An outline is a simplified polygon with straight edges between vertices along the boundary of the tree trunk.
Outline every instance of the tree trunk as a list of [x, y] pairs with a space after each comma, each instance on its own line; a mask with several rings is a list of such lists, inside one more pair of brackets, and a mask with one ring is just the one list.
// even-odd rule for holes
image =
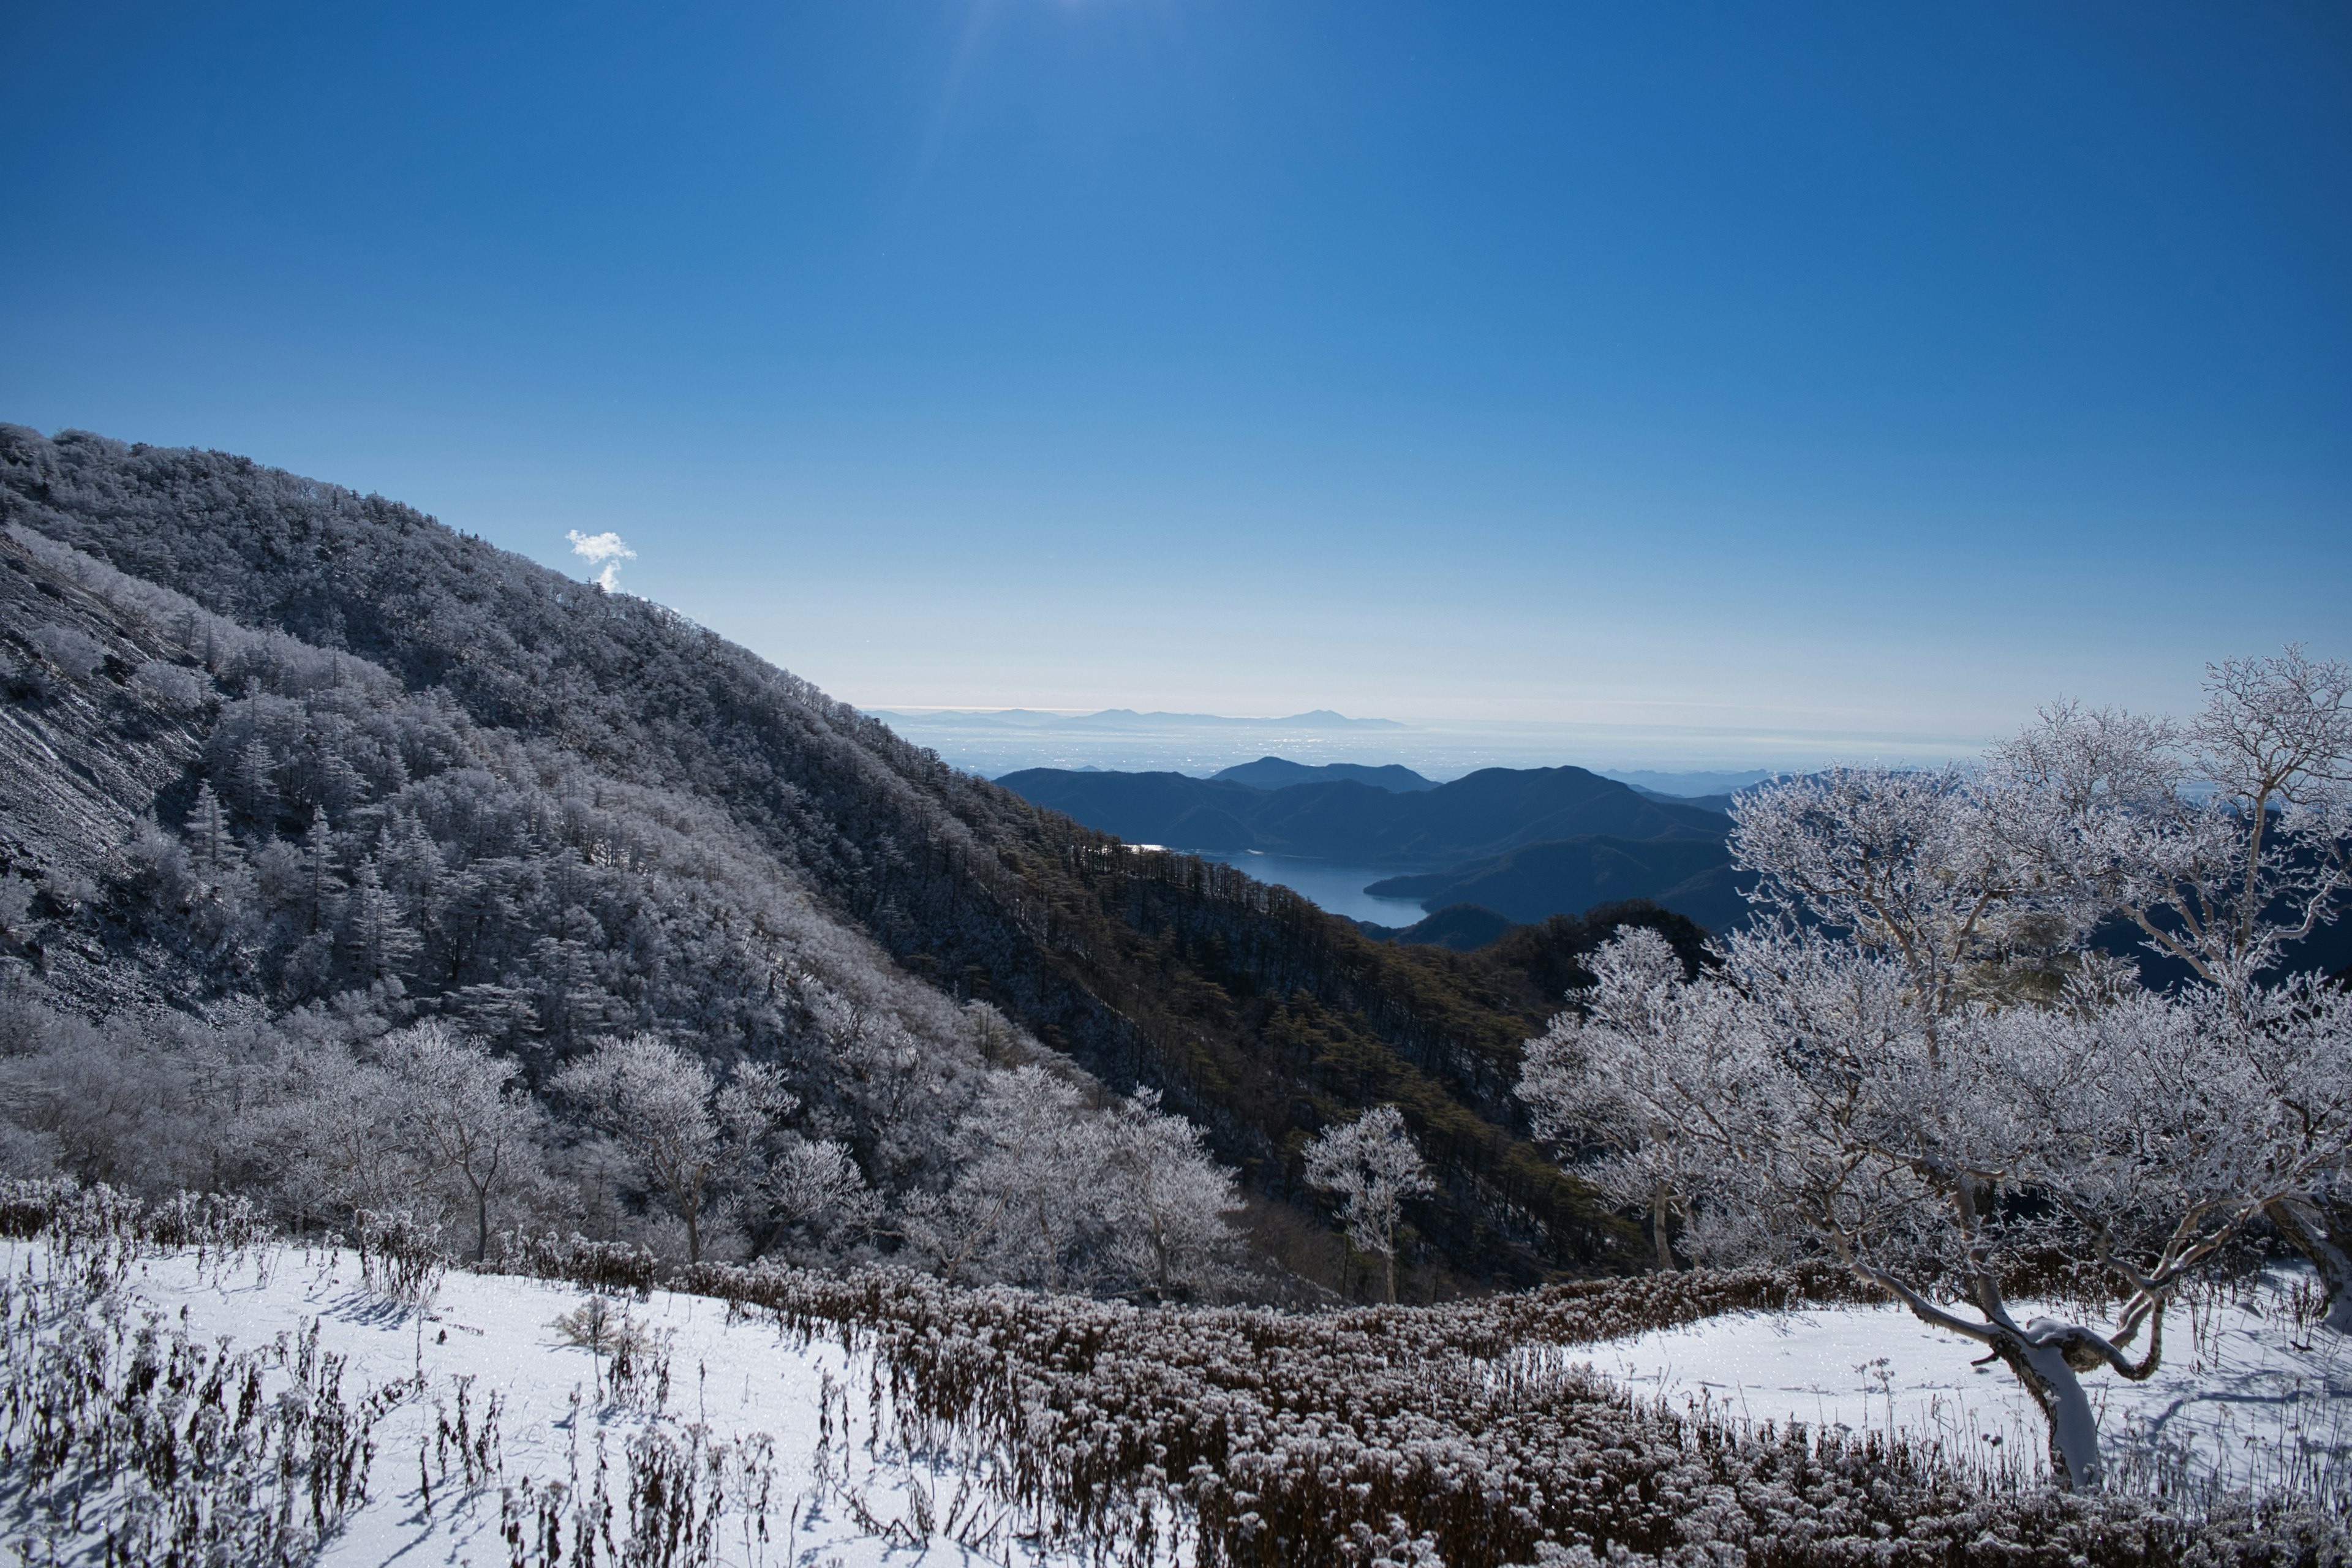
[[1675, 1272], [1677, 1268], [1668, 1237], [1670, 1194], [1666, 1186], [1662, 1183], [1654, 1185], [1651, 1208], [1651, 1220], [1657, 1268], [1661, 1271]]
[[1391, 1305], [1397, 1301], [1396, 1286], [1396, 1272], [1393, 1247], [1384, 1254], [1386, 1299]]
[[2352, 1205], [2296, 1198], [2279, 1200], [2266, 1206], [2263, 1212], [2284, 1237], [2312, 1263], [2323, 1290], [2325, 1306], [2322, 1326], [2340, 1334], [2352, 1334], [2352, 1253], [2346, 1248], [2352, 1240]]
[[2066, 1360], [2063, 1345], [2031, 1346], [2004, 1333], [1994, 1349], [2032, 1396], [2048, 1424], [2050, 1459], [2054, 1477], [2070, 1491], [2096, 1490], [2105, 1483], [2095, 1415], [2076, 1374]]
[[478, 1213], [478, 1244], [475, 1261], [478, 1267], [487, 1260], [488, 1209], [487, 1186], [477, 1187]]

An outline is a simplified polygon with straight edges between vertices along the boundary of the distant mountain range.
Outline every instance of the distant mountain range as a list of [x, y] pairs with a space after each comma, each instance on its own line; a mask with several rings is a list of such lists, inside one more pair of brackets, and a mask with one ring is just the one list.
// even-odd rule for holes
[[[1437, 785], [1405, 769], [1315, 768], [1268, 757], [1205, 781], [1176, 773], [1028, 769], [996, 781], [1027, 799], [1132, 842], [1215, 853], [1250, 850], [1354, 865], [1412, 868], [1367, 889], [1378, 896], [1416, 900], [1433, 912], [1461, 904], [1478, 905], [1502, 921], [1524, 923], [1626, 899], [1646, 898], [1715, 930], [1737, 922], [1744, 914], [1726, 847], [1730, 820], [1720, 812], [1653, 796], [1580, 768], [1487, 769]], [[1360, 773], [1379, 773], [1386, 783], [1368, 783]]]
[[1720, 813], [1643, 798], [1628, 786], [1574, 766], [1531, 770], [1486, 769], [1423, 791], [1400, 793], [1342, 778], [1270, 790], [1171, 773], [1086, 773], [1038, 768], [1005, 775], [996, 782], [1027, 799], [1123, 838], [1189, 849], [1231, 852], [1247, 849], [1351, 864], [1419, 868], [1498, 855], [1528, 843], [1600, 833], [1629, 840], [1673, 838], [1721, 844], [1730, 824]]
[[1248, 763], [1229, 767], [1211, 776], [1213, 782], [1234, 783], [1269, 791], [1302, 784], [1349, 780], [1394, 793], [1412, 793], [1438, 788], [1436, 783], [1401, 764], [1376, 765], [1351, 763], [1305, 764], [1269, 755]]
[[866, 710], [868, 716], [894, 724], [1020, 729], [1116, 730], [1181, 728], [1297, 730], [1394, 730], [1407, 727], [1393, 720], [1352, 718], [1326, 709], [1282, 717], [1241, 717], [1115, 709], [1078, 715], [1012, 708], [995, 710], [935, 710], [913, 714], [877, 710]]

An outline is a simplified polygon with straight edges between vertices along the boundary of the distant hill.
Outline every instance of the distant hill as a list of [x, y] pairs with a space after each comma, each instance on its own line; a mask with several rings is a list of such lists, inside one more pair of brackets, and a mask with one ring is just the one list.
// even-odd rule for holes
[[995, 781], [1028, 800], [1126, 839], [1189, 849], [1227, 851], [1250, 849], [1361, 865], [1450, 863], [1498, 855], [1524, 844], [1596, 834], [1628, 840], [1684, 839], [1720, 847], [1730, 824], [1718, 813], [1645, 799], [1626, 785], [1576, 767], [1527, 770], [1487, 769], [1424, 791], [1397, 793], [1347, 779], [1271, 790], [1169, 773], [1084, 773], [1033, 768]]
[[1402, 945], [1434, 945], [1460, 952], [1475, 951], [1489, 945], [1517, 923], [1493, 910], [1468, 903], [1457, 903], [1444, 907], [1417, 923], [1399, 931], [1390, 939]]
[[1449, 906], [1475, 903], [1522, 924], [1615, 900], [1643, 897], [1710, 930], [1721, 931], [1744, 920], [1747, 908], [1723, 842], [1684, 839], [1635, 840], [1593, 834], [1522, 846], [1498, 856], [1468, 862], [1437, 873], [1395, 877], [1373, 883], [1365, 890], [1378, 897], [1418, 900], [1427, 909], [1446, 911]]
[[1270, 755], [1250, 763], [1230, 767], [1212, 775], [1212, 782], [1234, 783], [1270, 791], [1299, 784], [1350, 780], [1395, 793], [1412, 793], [1437, 788], [1434, 782], [1401, 764], [1371, 765], [1344, 763], [1309, 765]]
[[1670, 804], [1688, 805], [1728, 814], [1734, 796], [1727, 793], [1699, 795], [1682, 795], [1630, 784], [1634, 791], [1645, 798]]
[[1607, 775], [1642, 790], [1680, 799], [1690, 799], [1733, 793], [1781, 775], [1776, 770], [1757, 770], [1674, 773], [1641, 770], [1611, 771]]

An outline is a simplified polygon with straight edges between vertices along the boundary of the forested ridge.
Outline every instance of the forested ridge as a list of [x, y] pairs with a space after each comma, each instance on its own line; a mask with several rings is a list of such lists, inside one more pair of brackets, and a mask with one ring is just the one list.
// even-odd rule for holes
[[[780, 1075], [765, 1131], [728, 1134], [776, 1169], [831, 1148], [856, 1160], [860, 1189], [952, 1206], [1003, 1084], [1030, 1067], [1033, 1100], [1158, 1089], [1260, 1194], [1313, 1209], [1297, 1153], [1310, 1134], [1370, 1103], [1397, 1102], [1438, 1174], [1438, 1194], [1410, 1209], [1426, 1258], [1469, 1280], [1504, 1283], [1616, 1263], [1622, 1228], [1527, 1143], [1510, 1094], [1518, 1053], [1618, 918], [1657, 925], [1695, 952], [1696, 929], [1654, 910], [1549, 923], [1476, 955], [1381, 946], [1295, 896], [1187, 857], [1139, 852], [975, 778], [661, 606], [571, 580], [401, 507], [232, 457], [0, 429], [0, 518], [10, 579], [9, 705], [26, 763], [5, 803], [14, 998], [98, 1026], [134, 1005], [221, 1026], [240, 1017], [281, 1053], [334, 1033], [367, 1059], [373, 1039], [437, 1020], [485, 1042], [544, 1093], [614, 1039], [642, 1034], [685, 1049], [718, 1083], [771, 1068]], [[834, 1218], [779, 1202], [737, 1205], [746, 1246], [790, 1229], [814, 1247]], [[912, 1246], [918, 1226], [866, 1226], [884, 1247]], [[1066, 1088], [1036, 1081], [1063, 1060], [1085, 1070]]]

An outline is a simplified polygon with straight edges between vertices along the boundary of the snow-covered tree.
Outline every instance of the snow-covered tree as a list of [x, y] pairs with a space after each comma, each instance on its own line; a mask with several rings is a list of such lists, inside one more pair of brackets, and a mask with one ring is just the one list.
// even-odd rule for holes
[[428, 1163], [418, 1142], [403, 1134], [402, 1088], [386, 1071], [338, 1052], [319, 1052], [301, 1062], [292, 1093], [273, 1106], [265, 1121], [272, 1140], [284, 1148], [280, 1186], [299, 1215], [355, 1226], [364, 1215], [405, 1211], [425, 1219], [438, 1198], [443, 1167]]
[[941, 1277], [951, 1281], [977, 1263], [997, 1277], [1055, 1289], [1072, 1286], [1098, 1195], [1103, 1151], [1076, 1085], [1037, 1066], [992, 1075], [957, 1132], [958, 1174], [945, 1196], [911, 1205], [904, 1231], [908, 1240], [930, 1255]]
[[[1769, 922], [1724, 943], [1722, 966], [1689, 980], [1654, 932], [1630, 932], [1597, 954], [1588, 1003], [1531, 1045], [1521, 1093], [1554, 1125], [1601, 1122], [1625, 1130], [1583, 1169], [1606, 1191], [1645, 1195], [1664, 1168], [1705, 1222], [1698, 1245], [1723, 1261], [1817, 1249], [1895, 1295], [1924, 1321], [1981, 1342], [2014, 1372], [2049, 1419], [2054, 1469], [2073, 1486], [2101, 1481], [2095, 1420], [2079, 1375], [2101, 1367], [2137, 1379], [2158, 1365], [2164, 1309], [2179, 1285], [2264, 1209], [2343, 1163], [2352, 1133], [2352, 998], [2307, 978], [2231, 999], [2209, 987], [2178, 998], [2138, 990], [2114, 996], [2077, 982], [2059, 1006], [1966, 1005], [1938, 1017], [1900, 959], [1813, 929]], [[2057, 1256], [2100, 1272], [2120, 1303], [2113, 1331], [2049, 1317], [2018, 1322], [2006, 1292], [2028, 1263]]]
[[1749, 899], [1760, 910], [1824, 926], [1862, 946], [1899, 961], [1935, 1017], [1958, 1006], [1980, 964], [2005, 947], [2033, 904], [2036, 869], [2012, 847], [2006, 819], [2014, 813], [1974, 777], [1957, 769], [1930, 773], [1876, 767], [1836, 767], [1811, 775], [1780, 780], [1733, 801], [1730, 845], [1736, 865], [1759, 878]]
[[558, 1075], [551, 1087], [577, 1107], [583, 1120], [623, 1149], [649, 1191], [685, 1226], [689, 1262], [700, 1260], [703, 1219], [729, 1152], [713, 1105], [716, 1084], [709, 1066], [657, 1036], [642, 1034], [603, 1043], [590, 1056]]
[[1190, 1294], [1213, 1284], [1224, 1273], [1234, 1237], [1227, 1217], [1243, 1207], [1233, 1172], [1216, 1164], [1206, 1151], [1204, 1133], [1183, 1118], [1160, 1110], [1158, 1091], [1140, 1088], [1111, 1107], [1102, 1129], [1108, 1199], [1109, 1263], [1119, 1276], [1163, 1296]]
[[877, 1199], [848, 1147], [836, 1141], [813, 1142], [787, 1123], [803, 1106], [799, 1097], [785, 1089], [780, 1070], [761, 1064], [743, 1064], [716, 1099], [715, 1109], [727, 1140], [726, 1162], [735, 1213], [750, 1233], [752, 1253], [761, 1254], [788, 1236], [806, 1237], [864, 1231], [876, 1218]]
[[[2206, 708], [2189, 724], [2061, 703], [1994, 754], [1988, 773], [2008, 795], [2040, 803], [2042, 828], [2031, 847], [2045, 883], [2073, 905], [2077, 923], [2119, 915], [2151, 951], [2185, 967], [2204, 985], [2250, 1016], [2268, 1005], [2266, 986], [2295, 943], [2340, 916], [2352, 887], [2352, 668], [2291, 647], [2279, 656], [2209, 665]], [[2352, 1173], [2321, 1171], [2304, 1191], [2280, 1195], [2267, 1217], [2315, 1265], [2327, 1296], [2326, 1326], [2352, 1333]]]
[[1306, 1146], [1303, 1154], [1308, 1184], [1340, 1198], [1342, 1222], [1349, 1242], [1358, 1250], [1382, 1258], [1386, 1300], [1395, 1301], [1395, 1247], [1403, 1202], [1435, 1191], [1423, 1161], [1394, 1105], [1375, 1106], [1349, 1122], [1328, 1128]]
[[[2096, 1428], [2080, 1375], [2101, 1367], [2143, 1378], [2158, 1364], [2165, 1305], [2193, 1271], [2264, 1215], [2319, 1263], [2339, 1319], [2352, 1309], [2345, 1171], [2352, 1148], [2352, 998], [2312, 974], [2278, 976], [2288, 946], [2332, 918], [2352, 879], [2352, 718], [2346, 669], [2289, 648], [2283, 656], [2210, 667], [2207, 710], [2190, 725], [2060, 704], [1977, 770], [1839, 769], [1765, 787], [1735, 804], [1734, 855], [1757, 876], [1758, 926], [1718, 944], [1719, 965], [1690, 977], [1659, 938], [1637, 931], [1611, 944], [1592, 964], [1597, 980], [1528, 1052], [1520, 1089], [1537, 1123], [1604, 1193], [1647, 1209], [1662, 1263], [1670, 1214], [1685, 1215], [1687, 1243], [1718, 1258], [1825, 1251], [1934, 1324], [1982, 1342], [2020, 1377], [2048, 1417], [2057, 1473], [2077, 1486], [2099, 1481]], [[2119, 1302], [2114, 1331], [2045, 1317], [2018, 1323], [2004, 1294], [2028, 1258], [2065, 1258], [2100, 1276]], [[2167, 994], [2143, 989], [2128, 966], [2089, 948], [2096, 926], [2118, 914], [2193, 977]]]
[[2062, 703], [1993, 755], [1991, 773], [2009, 791], [2044, 802], [2050, 827], [2034, 848], [2041, 873], [2092, 915], [2121, 914], [2150, 946], [2224, 991], [2240, 989], [2277, 969], [2287, 948], [2338, 916], [2352, 878], [2352, 668], [2289, 648], [2282, 655], [2209, 666], [2206, 709], [2189, 725]]
[[953, 1141], [958, 1169], [944, 1190], [919, 1190], [903, 1204], [898, 1234], [947, 1280], [974, 1276], [1051, 1289], [1187, 1296], [1213, 1287], [1224, 1277], [1234, 1239], [1226, 1216], [1239, 1207], [1232, 1173], [1214, 1164], [1199, 1132], [1181, 1118], [1160, 1111], [1156, 1093], [1142, 1089], [1101, 1110], [1089, 1105], [1091, 1085], [1034, 1065], [988, 1075]]
[[422, 1164], [443, 1171], [462, 1188], [474, 1222], [474, 1260], [484, 1259], [493, 1227], [492, 1205], [541, 1175], [538, 1131], [545, 1114], [519, 1085], [516, 1064], [492, 1057], [481, 1041], [460, 1034], [436, 1020], [390, 1035], [378, 1047], [378, 1065], [395, 1087], [402, 1131], [419, 1146]]
[[[1675, 1217], [1692, 1219], [1691, 1199], [1705, 1176], [1705, 1163], [1657, 1117], [1666, 1113], [1666, 1097], [1598, 1093], [1588, 1087], [1596, 1075], [1622, 1070], [1605, 1052], [1606, 1043], [1628, 1036], [1664, 1037], [1686, 1047], [1713, 1025], [1713, 990], [1685, 986], [1684, 964], [1663, 937], [1654, 931], [1634, 931], [1614, 945], [1596, 970], [1596, 984], [1580, 996], [1583, 1016], [1564, 1016], [1526, 1052], [1518, 1094], [1528, 1105], [1536, 1136], [1570, 1147], [1606, 1150], [1612, 1158], [1586, 1167], [1587, 1181], [1621, 1205], [1646, 1210], [1657, 1268], [1675, 1269], [1669, 1228]], [[1603, 1019], [1618, 1032], [1607, 1037], [1587, 1034], [1584, 1023]], [[1599, 1060], [1588, 1042], [1598, 1040], [1605, 1049]]]

